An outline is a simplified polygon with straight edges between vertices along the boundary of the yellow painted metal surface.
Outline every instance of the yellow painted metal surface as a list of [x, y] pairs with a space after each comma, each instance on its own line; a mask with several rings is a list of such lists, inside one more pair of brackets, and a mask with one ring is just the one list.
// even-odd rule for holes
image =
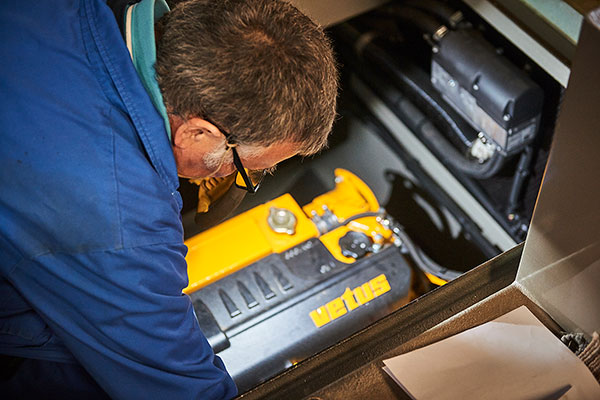
[[[331, 191], [317, 197], [310, 203], [303, 207], [304, 212], [309, 215], [314, 212], [319, 215], [323, 215], [323, 206], [325, 206], [343, 222], [347, 219], [361, 213], [378, 211], [380, 207], [376, 197], [367, 185], [355, 175], [345, 169], [335, 169], [336, 187]], [[392, 236], [392, 232], [379, 224], [375, 217], [365, 217], [350, 222], [346, 225], [320, 236], [320, 240], [337, 260], [346, 263], [353, 263], [354, 259], [342, 255], [338, 242], [341, 237], [351, 230], [365, 233], [373, 239], [374, 243], [381, 243]]]
[[382, 244], [387, 242], [392, 239], [393, 234], [391, 230], [385, 227], [378, 223], [377, 217], [364, 217], [352, 221], [347, 225], [351, 230], [364, 233], [368, 236], [372, 238], [373, 242], [377, 244]]
[[[348, 264], [356, 260], [341, 255], [338, 240], [350, 229], [364, 233], [371, 237], [374, 243], [382, 244], [392, 237], [392, 232], [378, 223], [376, 217], [371, 216], [360, 218], [320, 236], [317, 228], [310, 218], [313, 211], [319, 215], [323, 214], [324, 205], [338, 217], [340, 223], [360, 213], [379, 211], [379, 204], [369, 187], [351, 172], [341, 169], [335, 169], [336, 186], [333, 190], [315, 198], [311, 203], [301, 208], [290, 195], [286, 194], [226, 221], [215, 227], [189, 239], [185, 243], [189, 248], [187, 257], [189, 285], [183, 292], [191, 293], [273, 253], [280, 253], [312, 238], [318, 237], [335, 258]], [[275, 233], [267, 223], [271, 207], [286, 209], [293, 213], [297, 220], [294, 234]]]
[[323, 213], [323, 206], [325, 205], [340, 219], [344, 220], [360, 213], [367, 212], [375, 212], [379, 210], [379, 204], [375, 196], [367, 185], [355, 175], [348, 171], [343, 169], [335, 169], [336, 182], [336, 186], [333, 190], [315, 198], [312, 202], [304, 206], [303, 209], [306, 215], [311, 215], [312, 211], [320, 215]]
[[[279, 253], [318, 235], [318, 231], [293, 198], [288, 193], [275, 199], [228, 220], [184, 242], [188, 247], [188, 253], [187, 257], [189, 285], [183, 292], [190, 293], [273, 253]], [[296, 229], [293, 235], [285, 233], [276, 233], [268, 226], [267, 219], [271, 207], [284, 208], [294, 213], [297, 219]]]
[[340, 261], [349, 264], [355, 261], [353, 258], [343, 256], [341, 252], [340, 248], [338, 244], [340, 238], [346, 234], [349, 230], [345, 225], [332, 231], [324, 234], [319, 238], [320, 240], [326, 247], [335, 258]]
[[355, 261], [353, 258], [344, 256], [339, 245], [339, 239], [351, 230], [364, 233], [372, 239], [373, 243], [379, 244], [383, 244], [389, 241], [392, 237], [392, 232], [378, 223], [376, 217], [363, 217], [365, 218], [360, 218], [334, 230], [321, 235], [319, 239], [327, 248], [332, 255], [338, 260], [345, 263], [352, 263]]
[[434, 284], [438, 286], [442, 286], [446, 284], [448, 282], [430, 273], [426, 272], [425, 273], [425, 274], [429, 281]]

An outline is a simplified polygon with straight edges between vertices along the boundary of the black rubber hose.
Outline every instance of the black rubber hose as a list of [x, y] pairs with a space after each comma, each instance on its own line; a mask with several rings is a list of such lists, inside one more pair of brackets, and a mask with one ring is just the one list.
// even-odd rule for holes
[[[473, 222], [470, 218], [455, 202], [444, 190], [440, 188], [424, 170], [420, 163], [396, 140], [386, 126], [369, 112], [364, 113], [369, 107], [358, 98], [356, 103], [350, 103], [348, 111], [355, 117], [359, 118], [368, 128], [373, 130], [399, 158], [407, 167], [423, 188], [432, 196], [435, 201], [450, 212], [456, 219], [470, 240], [484, 253], [485, 257], [490, 258], [499, 254], [500, 250], [490, 243], [488, 239], [483, 236], [479, 226]], [[484, 198], [479, 198], [483, 205], [488, 208], [493, 214], [495, 212], [488, 200]], [[493, 215], [497, 218], [496, 214]]]
[[434, 15], [440, 19], [446, 26], [454, 28], [457, 21], [454, 20], [457, 10], [446, 3], [434, 0], [408, 0], [401, 3], [405, 6], [413, 7], [421, 10], [427, 13]]
[[[366, 33], [362, 34], [347, 22], [335, 28], [336, 32], [342, 40], [353, 46], [356, 56], [363, 60], [367, 57], [375, 57], [375, 63], [381, 57], [374, 53], [383, 54], [388, 60], [389, 69], [395, 71], [405, 91], [423, 91], [414, 98], [423, 100], [416, 105], [424, 109], [429, 117], [433, 117], [447, 128], [450, 137], [456, 145], [467, 150], [471, 145], [476, 136], [474, 131], [462, 117], [457, 114], [454, 110], [445, 108], [443, 99], [432, 86], [427, 75], [424, 71], [410, 66], [403, 66], [402, 71], [398, 71], [398, 66], [391, 61], [379, 47], [371, 42], [378, 36], [373, 33]], [[364, 54], [367, 47], [371, 49], [368, 54]]]
[[[445, 127], [449, 137], [454, 138], [453, 142], [466, 152], [471, 146], [476, 137], [474, 130], [459, 116], [442, 105], [443, 100], [440, 95], [435, 92], [424, 89], [424, 85], [429, 85], [428, 81], [414, 79], [406, 73], [399, 73], [403, 77], [402, 82], [404, 93], [397, 91], [407, 101], [403, 103], [399, 103], [397, 107], [408, 110], [407, 115], [415, 114], [413, 110], [427, 115], [428, 119], [434, 119], [441, 125]], [[472, 132], [471, 137], [467, 136], [466, 131]], [[407, 94], [412, 94], [408, 100]], [[419, 127], [413, 126], [416, 130]]]
[[395, 227], [393, 231], [399, 237], [402, 242], [402, 246], [406, 249], [419, 268], [423, 271], [435, 276], [447, 282], [456, 278], [462, 274], [460, 271], [451, 270], [440, 265], [431, 259], [416, 245], [405, 231], [397, 227]]
[[[489, 258], [499, 253], [478, 231], [478, 227], [472, 224], [466, 216], [441, 189], [437, 188], [420, 168], [420, 164], [406, 154], [406, 150], [391, 137], [389, 132], [375, 117], [369, 117], [366, 121], [375, 126], [376, 130], [381, 132], [381, 136], [386, 142], [411, 169], [418, 172], [418, 179], [429, 182], [428, 187], [430, 192], [435, 194], [435, 198], [453, 211], [453, 215], [461, 215], [461, 222], [468, 225], [468, 231], [480, 248], [484, 249]], [[512, 239], [518, 242], [522, 240], [517, 234], [515, 225], [508, 222], [503, 213], [498, 212], [497, 207], [490, 199], [477, 182], [464, 173], [463, 175], [456, 176], [463, 186], [475, 196], [482, 205], [502, 227], [505, 231], [510, 233]], [[346, 22], [335, 27], [334, 32], [338, 40], [356, 52], [361, 52], [362, 48], [368, 46], [372, 40], [365, 40], [361, 43], [357, 40], [366, 36]], [[364, 78], [371, 85], [378, 95], [382, 96], [383, 91], [389, 88], [389, 84], [377, 85], [382, 73], [369, 71]], [[353, 66], [356, 71], [367, 70], [371, 68], [368, 63], [362, 62]], [[393, 106], [388, 102], [388, 107]], [[356, 115], [361, 115], [357, 110]]]
[[504, 158], [499, 152], [495, 152], [491, 158], [484, 163], [469, 160], [457, 151], [455, 147], [450, 144], [431, 122], [428, 121], [421, 126], [420, 132], [423, 138], [435, 148], [443, 163], [452, 165], [453, 167], [470, 176], [479, 179], [487, 179], [497, 174], [504, 164]]
[[530, 166], [533, 156], [533, 150], [531, 146], [527, 146], [521, 154], [513, 180], [509, 196], [507, 210], [507, 214], [511, 214], [515, 213], [519, 205], [519, 201], [521, 192], [526, 179], [530, 176]]
[[455, 121], [438, 101], [424, 89], [425, 84], [419, 85], [409, 75], [402, 73], [386, 53], [372, 42], [362, 48], [362, 52], [356, 55], [362, 56], [370, 61], [374, 62], [392, 74], [395, 79], [401, 82], [403, 88], [408, 96], [404, 97], [400, 92], [390, 88], [386, 89], [384, 95], [393, 96], [399, 116], [407, 125], [410, 129], [419, 134], [434, 149], [443, 162], [453, 167], [460, 172], [477, 179], [487, 179], [495, 175], [504, 165], [505, 157], [497, 151], [486, 163], [480, 163], [475, 160], [469, 160], [455, 148], [433, 124], [430, 120], [426, 119], [420, 111], [410, 103], [412, 99], [424, 106], [428, 114], [433, 115], [442, 121], [451, 134], [456, 134], [465, 139], [464, 134]]

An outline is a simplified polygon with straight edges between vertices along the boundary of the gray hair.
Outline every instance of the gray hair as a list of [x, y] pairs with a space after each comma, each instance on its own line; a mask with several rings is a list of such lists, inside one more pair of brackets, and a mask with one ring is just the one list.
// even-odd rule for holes
[[331, 44], [321, 28], [287, 2], [278, 0], [189, 0], [178, 4], [157, 23], [157, 78], [167, 107], [185, 118], [199, 117], [208, 119], [227, 131], [237, 143], [267, 146], [275, 143], [292, 142], [299, 144], [301, 155], [315, 154], [325, 146], [335, 116], [338, 76]]

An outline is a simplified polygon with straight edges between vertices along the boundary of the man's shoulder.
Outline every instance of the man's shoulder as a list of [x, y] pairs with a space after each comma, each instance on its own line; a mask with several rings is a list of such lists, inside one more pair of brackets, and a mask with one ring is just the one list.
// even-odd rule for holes
[[[20, 130], [5, 132], [0, 140], [3, 172], [0, 181], [6, 189], [0, 192], [0, 213], [3, 218], [0, 234], [24, 256], [30, 257], [49, 252], [84, 252], [140, 246], [163, 242], [175, 243], [183, 237], [180, 219], [181, 199], [177, 191], [165, 183], [150, 161], [129, 116], [101, 102], [94, 102], [88, 98], [87, 103], [101, 108], [89, 112], [68, 115], [67, 108], [75, 105], [63, 102], [65, 114], [58, 116], [51, 112], [38, 114], [38, 118], [20, 122]], [[55, 111], [53, 106], [45, 106]]]
[[159, 243], [175, 243], [182, 240], [183, 234], [179, 214], [182, 201], [177, 191], [171, 191], [158, 176], [139, 148], [128, 153], [105, 151], [90, 144], [87, 151], [79, 151], [77, 147], [61, 149], [64, 158], [59, 162], [54, 158], [38, 159], [35, 166], [11, 177], [10, 185], [18, 188], [0, 194], [4, 224], [0, 229], [5, 239], [18, 249], [23, 256], [31, 257], [50, 252], [79, 253], [142, 246]]
[[[7, 190], [0, 191], [0, 235], [5, 243], [0, 245], [0, 253], [11, 247], [11, 254], [31, 257], [46, 252], [82, 252], [148, 244], [160, 240], [172, 242], [182, 237], [179, 215], [180, 202], [175, 189], [176, 172], [162, 120], [153, 107], [137, 77], [114, 22], [102, 17], [111, 16], [105, 6], [102, 15], [96, 17], [96, 29], [105, 28], [96, 34], [98, 46], [90, 46], [92, 32], [76, 32], [78, 13], [52, 11], [52, 7], [41, 5], [30, 15], [21, 7], [0, 12], [0, 20], [11, 12], [21, 12], [29, 17], [11, 20], [7, 36], [0, 47], [14, 55], [0, 64], [0, 81], [5, 95], [1, 101], [0, 124], [3, 130], [0, 136], [1, 186]], [[112, 76], [99, 53], [99, 46], [112, 53], [108, 56], [119, 75]], [[53, 16], [58, 19], [33, 29], [37, 22]], [[122, 85], [122, 91], [117, 91], [116, 80]], [[125, 105], [123, 97], [128, 97], [129, 103]], [[150, 162], [151, 156], [161, 162]]]

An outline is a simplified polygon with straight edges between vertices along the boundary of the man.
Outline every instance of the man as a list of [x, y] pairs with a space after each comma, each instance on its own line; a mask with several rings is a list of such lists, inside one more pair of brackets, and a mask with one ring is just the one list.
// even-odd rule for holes
[[0, 6], [0, 93], [0, 188], [0, 361], [3, 365], [0, 392], [4, 398], [226, 398], [236, 395], [233, 382], [199, 330], [189, 298], [181, 293], [187, 281], [177, 177], [199, 178], [266, 169], [291, 156], [311, 154], [324, 147], [335, 114], [336, 72], [330, 46], [320, 29], [288, 3], [271, 0], [194, 0], [178, 4], [171, 12], [162, 0], [144, 0], [134, 5], [109, 7], [100, 0], [69, 0], [54, 2], [14, 0]]

